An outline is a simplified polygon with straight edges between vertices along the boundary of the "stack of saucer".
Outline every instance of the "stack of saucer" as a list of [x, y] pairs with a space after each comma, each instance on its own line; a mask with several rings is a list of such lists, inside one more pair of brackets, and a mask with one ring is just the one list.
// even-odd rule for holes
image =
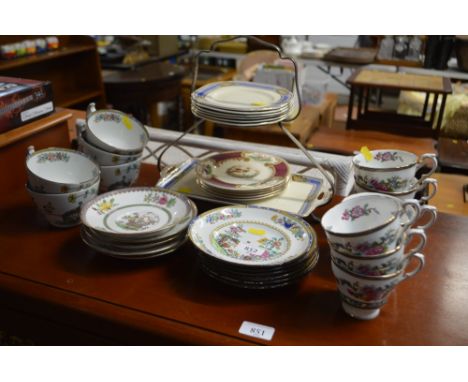
[[[417, 193], [422, 192], [421, 202], [425, 202], [433, 197], [437, 191], [437, 180], [429, 177], [437, 168], [437, 161], [434, 154], [425, 154], [418, 158], [415, 154], [400, 150], [373, 150], [369, 152], [367, 157], [362, 153], [355, 156], [353, 159], [355, 186], [355, 192], [375, 192], [396, 197], [403, 200], [414, 198]], [[423, 165], [425, 161], [430, 162], [430, 170], [419, 179], [416, 178], [416, 173]]]
[[276, 123], [287, 119], [294, 105], [292, 92], [284, 88], [273, 85], [249, 82], [237, 81], [228, 81], [207, 84], [192, 93], [192, 111], [195, 116], [209, 120], [220, 124], [245, 127], [262, 125]]
[[240, 202], [244, 202], [264, 199], [272, 197], [282, 192], [288, 184], [290, 177], [290, 171], [288, 163], [284, 160], [278, 157], [267, 154], [253, 152], [239, 151], [231, 151], [211, 155], [198, 163], [196, 169], [197, 181], [202, 188], [211, 194], [225, 200]]
[[77, 132], [79, 150], [90, 156], [101, 168], [101, 191], [107, 191], [127, 187], [133, 184], [138, 177], [141, 161], [142, 153], [149, 138], [145, 127], [133, 117], [116, 110], [96, 110], [93, 102], [88, 107], [86, 125]]
[[194, 203], [182, 195], [169, 191], [157, 188], [143, 187], [137, 187], [108, 192], [97, 197], [87, 203], [81, 211], [81, 217], [83, 224], [81, 231], [81, 236], [84, 242], [92, 248], [104, 254], [123, 259], [147, 259], [173, 252], [185, 242], [187, 237], [186, 230], [190, 222], [197, 214], [197, 209]]
[[262, 207], [246, 206], [239, 205], [219, 208], [206, 212], [193, 221], [189, 228], [189, 236], [193, 243], [200, 249], [199, 258], [203, 270], [214, 279], [233, 286], [251, 289], [268, 289], [289, 285], [299, 280], [314, 268], [319, 258], [316, 234], [310, 225], [297, 216]]

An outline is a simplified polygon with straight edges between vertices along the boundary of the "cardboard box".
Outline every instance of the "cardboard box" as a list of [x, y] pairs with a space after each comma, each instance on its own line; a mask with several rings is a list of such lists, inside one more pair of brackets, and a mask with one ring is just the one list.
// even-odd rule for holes
[[53, 97], [51, 83], [40, 81], [0, 76], [0, 134], [52, 113], [54, 109]]

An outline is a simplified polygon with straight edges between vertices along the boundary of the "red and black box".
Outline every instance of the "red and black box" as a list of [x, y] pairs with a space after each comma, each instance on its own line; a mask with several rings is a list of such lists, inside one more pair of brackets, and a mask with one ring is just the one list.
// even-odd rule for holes
[[0, 76], [0, 134], [45, 116], [52, 113], [55, 109], [53, 99], [52, 87], [50, 81], [40, 81]]

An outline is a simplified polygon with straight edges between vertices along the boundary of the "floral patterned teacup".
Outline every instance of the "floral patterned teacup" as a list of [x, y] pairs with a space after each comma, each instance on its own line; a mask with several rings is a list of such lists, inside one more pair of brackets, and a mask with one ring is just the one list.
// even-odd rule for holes
[[75, 226], [81, 223], [80, 217], [81, 207], [88, 201], [95, 197], [98, 192], [100, 179], [98, 178], [96, 182], [87, 188], [67, 193], [60, 193], [56, 194], [46, 193], [40, 193], [33, 190], [27, 185], [26, 187], [28, 192], [39, 210], [50, 224], [57, 227], [68, 227]]
[[353, 165], [356, 182], [370, 190], [389, 192], [405, 192], [410, 190], [412, 183], [417, 171], [423, 166], [426, 161], [430, 163], [430, 170], [421, 177], [420, 181], [430, 176], [437, 169], [437, 160], [435, 154], [424, 154], [418, 158], [415, 154], [400, 150], [375, 150], [370, 151], [372, 158], [367, 158], [361, 153], [357, 155], [353, 158]]
[[[414, 228], [423, 229], [427, 229], [431, 227], [434, 223], [437, 217], [437, 208], [433, 206], [427, 205], [421, 205], [420, 210], [416, 219], [411, 224]], [[353, 199], [357, 197], [361, 198], [367, 196], [377, 194], [374, 192], [361, 192], [363, 193], [355, 194], [351, 195], [345, 198], [344, 201]], [[393, 196], [387, 195], [388, 198], [393, 198], [399, 202], [403, 207], [403, 200]], [[403, 216], [402, 219], [402, 224], [407, 225], [408, 221], [409, 221], [407, 217]], [[424, 221], [424, 216], [430, 216], [422, 226], [420, 222], [422, 218]]]
[[130, 187], [138, 179], [141, 162], [141, 158], [131, 162], [113, 166], [101, 166], [101, 186], [100, 191], [105, 192], [123, 188]]
[[89, 156], [101, 166], [111, 166], [118, 165], [131, 162], [136, 160], [141, 157], [142, 153], [135, 154], [131, 155], [123, 155], [111, 153], [103, 150], [89, 143], [86, 139], [85, 132], [80, 132], [77, 137], [78, 141], [78, 149]]
[[[347, 254], [341, 253], [331, 247], [330, 250], [331, 257], [335, 264], [346, 270], [359, 276], [380, 276], [397, 272], [404, 266], [411, 256], [423, 249], [426, 243], [427, 238], [423, 229], [409, 229], [406, 233], [404, 238], [396, 249], [380, 254], [380, 248], [374, 247], [360, 253], [352, 254]], [[407, 245], [414, 237], [416, 237], [420, 240], [410, 250]]]
[[97, 147], [107, 152], [124, 155], [131, 155], [141, 153], [149, 139], [148, 133], [145, 127], [135, 118], [120, 111], [107, 109], [100, 110], [96, 110], [94, 103], [90, 103], [87, 110], [86, 127], [86, 137], [88, 142]]
[[332, 271], [336, 279], [339, 293], [342, 300], [342, 306], [345, 312], [354, 318], [368, 320], [376, 318], [380, 314], [380, 309], [386, 302], [390, 293], [401, 282], [417, 274], [423, 267], [425, 262], [424, 255], [417, 253], [410, 258], [416, 258], [419, 262], [415, 269], [409, 272], [406, 271], [406, 267], [397, 272], [380, 276], [358, 276], [342, 268], [331, 260]]
[[424, 195], [419, 199], [420, 204], [428, 201], [434, 197], [438, 189], [438, 183], [436, 179], [432, 178], [425, 178], [422, 182], [418, 182], [414, 178], [414, 182], [409, 191], [394, 192], [378, 191], [369, 188], [365, 185], [360, 184], [356, 179], [355, 184], [355, 190], [357, 193], [368, 192], [377, 192], [382, 194], [396, 197], [402, 200], [413, 199], [417, 192], [424, 191]]
[[357, 254], [372, 250], [374, 255], [379, 255], [395, 249], [399, 244], [403, 234], [414, 222], [420, 215], [421, 207], [416, 200], [401, 201], [395, 198], [375, 193], [357, 194], [344, 200], [324, 214], [321, 223], [331, 247], [344, 254]]
[[86, 155], [78, 151], [62, 148], [49, 148], [35, 151], [34, 146], [29, 146], [27, 150], [26, 162], [27, 176], [29, 187], [32, 190], [43, 193], [66, 193], [88, 188], [95, 183], [99, 179], [100, 173], [99, 167]]

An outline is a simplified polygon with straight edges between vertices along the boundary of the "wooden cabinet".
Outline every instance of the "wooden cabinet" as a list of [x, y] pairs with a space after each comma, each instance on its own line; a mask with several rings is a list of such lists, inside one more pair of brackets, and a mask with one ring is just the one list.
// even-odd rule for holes
[[[105, 93], [102, 78], [99, 58], [94, 39], [89, 36], [59, 36], [60, 46], [58, 50], [40, 54], [9, 60], [0, 60], [0, 76], [6, 76], [51, 81], [53, 90], [55, 106], [84, 109], [88, 103], [93, 101], [97, 103], [98, 107], [105, 107]], [[42, 36], [0, 36], [0, 45], [31, 39], [36, 39]]]

